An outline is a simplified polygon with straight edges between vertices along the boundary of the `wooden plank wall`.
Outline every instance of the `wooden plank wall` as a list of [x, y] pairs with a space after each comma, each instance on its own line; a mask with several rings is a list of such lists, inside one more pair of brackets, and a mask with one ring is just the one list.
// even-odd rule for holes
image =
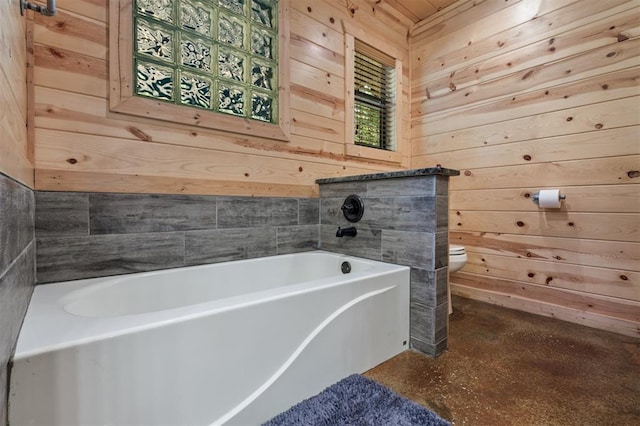
[[345, 143], [352, 143], [352, 137], [344, 134], [344, 28], [354, 34], [374, 28], [382, 41], [393, 45], [406, 55], [405, 80], [405, 147], [409, 139], [409, 103], [408, 32], [412, 23], [384, 4], [373, 8], [364, 0], [352, 0], [348, 5], [335, 1], [292, 1], [290, 15], [290, 62], [290, 73], [292, 137], [288, 143], [191, 128], [171, 123], [120, 115], [108, 112], [107, 15], [108, 0], [59, 0], [56, 18], [34, 16], [33, 25], [36, 179], [36, 189], [44, 190], [298, 196], [317, 195], [316, 178], [398, 169], [409, 164], [409, 151], [400, 164], [345, 158]]
[[[573, 0], [489, 0], [463, 1], [417, 25], [411, 36], [412, 167], [437, 164], [462, 170], [461, 176], [450, 180], [450, 242], [466, 246], [469, 258], [466, 268], [450, 277], [452, 293], [633, 336], [640, 335], [640, 85], [640, 2], [624, 0], [577, 1]], [[560, 210], [540, 210], [530, 199], [535, 190], [558, 187], [568, 197]]]
[[0, 172], [13, 178], [32, 188], [34, 181], [33, 175], [32, 152], [28, 145], [27, 131], [27, 90], [26, 77], [27, 73], [25, 19], [20, 15], [19, 2], [4, 1], [0, 3], [0, 148]]

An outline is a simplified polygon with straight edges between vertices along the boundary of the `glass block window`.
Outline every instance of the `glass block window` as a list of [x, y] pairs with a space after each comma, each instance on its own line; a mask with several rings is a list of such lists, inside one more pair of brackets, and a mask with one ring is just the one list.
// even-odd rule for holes
[[134, 34], [133, 55], [135, 94], [163, 101], [252, 119], [270, 123], [277, 123], [278, 83], [277, 43], [278, 39], [278, 0], [135, 0], [133, 10], [133, 30]]

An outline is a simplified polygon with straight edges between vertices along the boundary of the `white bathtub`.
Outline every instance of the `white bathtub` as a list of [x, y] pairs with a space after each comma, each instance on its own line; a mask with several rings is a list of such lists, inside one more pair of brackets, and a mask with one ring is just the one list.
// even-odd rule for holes
[[[350, 374], [363, 372], [408, 348], [409, 328], [409, 268], [320, 251], [184, 268], [36, 286], [18, 342], [10, 379], [10, 425], [153, 425], [258, 424]], [[340, 264], [349, 261], [352, 271], [343, 275]]]

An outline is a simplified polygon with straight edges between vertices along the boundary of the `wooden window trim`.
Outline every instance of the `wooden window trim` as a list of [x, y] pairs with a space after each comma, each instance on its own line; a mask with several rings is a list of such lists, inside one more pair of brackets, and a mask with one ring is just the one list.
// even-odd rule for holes
[[289, 38], [289, 20], [290, 0], [278, 0], [278, 17], [279, 21], [278, 46], [278, 124], [267, 123], [243, 117], [237, 117], [221, 113], [172, 104], [152, 99], [134, 95], [133, 54], [133, 16], [132, 12], [133, 4], [132, 0], [111, 0], [109, 6], [109, 47], [110, 111], [211, 129], [284, 141], [290, 141]]
[[401, 164], [405, 147], [403, 141], [402, 100], [402, 53], [392, 46], [366, 35], [366, 33], [358, 33], [357, 39], [367, 44], [374, 46], [380, 51], [395, 60], [396, 82], [396, 111], [395, 115], [396, 125], [396, 138], [393, 151], [357, 145], [354, 140], [354, 116], [355, 102], [354, 95], [355, 77], [354, 73], [355, 65], [355, 51], [356, 37], [352, 34], [345, 32], [345, 119], [345, 156]]

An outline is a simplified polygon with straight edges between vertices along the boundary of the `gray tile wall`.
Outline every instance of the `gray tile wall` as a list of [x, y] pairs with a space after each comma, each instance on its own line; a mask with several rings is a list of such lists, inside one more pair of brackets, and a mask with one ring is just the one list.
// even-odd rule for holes
[[0, 426], [7, 423], [8, 375], [8, 363], [14, 351], [17, 338], [32, 293], [35, 280], [34, 202], [34, 195], [33, 191], [0, 173]]
[[[411, 267], [410, 334], [412, 348], [433, 356], [439, 355], [447, 347], [447, 310], [448, 222], [448, 176], [432, 175], [361, 181], [326, 183], [320, 185], [320, 249], [337, 252]], [[365, 207], [364, 215], [358, 223], [352, 224], [345, 219], [340, 208], [349, 194], [357, 194], [363, 199]], [[356, 226], [357, 237], [336, 237], [337, 227]]]
[[37, 245], [37, 282], [44, 283], [226, 261], [313, 250], [318, 248], [319, 234], [319, 199], [304, 198], [246, 197], [214, 196], [43, 192], [37, 192], [35, 222]]

